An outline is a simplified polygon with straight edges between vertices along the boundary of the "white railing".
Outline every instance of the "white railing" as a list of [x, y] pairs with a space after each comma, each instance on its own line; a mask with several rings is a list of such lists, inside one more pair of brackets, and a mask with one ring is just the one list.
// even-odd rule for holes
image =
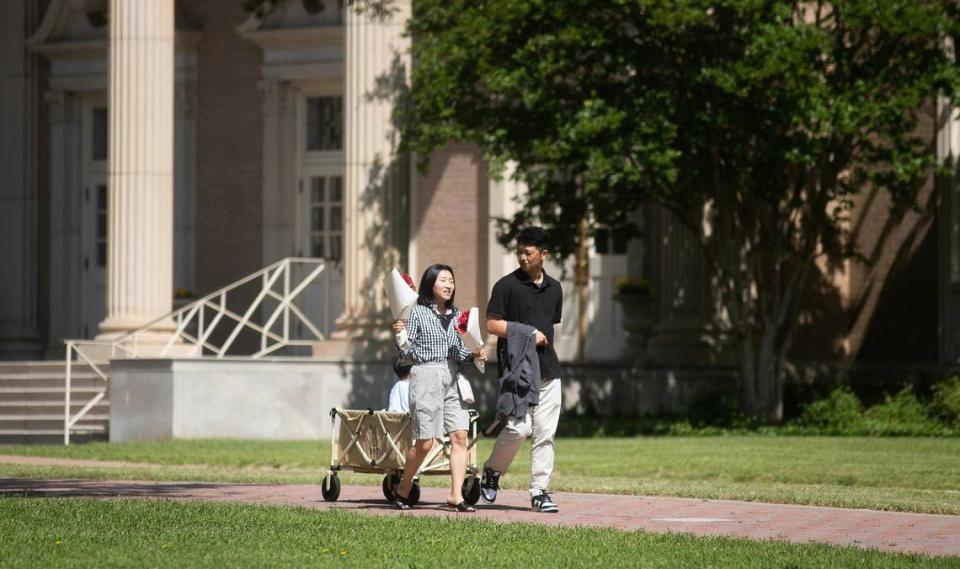
[[[66, 340], [66, 359], [64, 427], [64, 444], [69, 445], [71, 432], [78, 429], [75, 425], [107, 395], [109, 376], [103, 368], [103, 362], [118, 358], [127, 359], [144, 357], [161, 358], [170, 356], [219, 359], [228, 355], [257, 359], [286, 347], [297, 346], [310, 347], [325, 336], [294, 301], [325, 269], [323, 259], [290, 257], [267, 266], [259, 271], [158, 318], [113, 340]], [[71, 384], [74, 362], [88, 365], [103, 387], [76, 413], [71, 414]], [[228, 353], [242, 333], [259, 335], [259, 348], [251, 354]], [[250, 294], [257, 289], [252, 301], [243, 309], [235, 311], [228, 307], [231, 296], [242, 297]], [[296, 323], [300, 334], [310, 333], [308, 338], [296, 337], [290, 333]], [[264, 317], [262, 324], [253, 320], [259, 317]], [[259, 289], [253, 288], [259, 279]]]

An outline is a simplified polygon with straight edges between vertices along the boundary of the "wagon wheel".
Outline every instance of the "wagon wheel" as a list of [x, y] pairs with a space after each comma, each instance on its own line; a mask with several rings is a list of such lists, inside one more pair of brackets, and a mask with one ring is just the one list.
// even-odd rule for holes
[[471, 506], [476, 504], [480, 498], [480, 487], [478, 479], [475, 477], [467, 477], [464, 481], [462, 488], [462, 493], [464, 501]]
[[389, 473], [384, 476], [382, 484], [382, 491], [385, 498], [388, 502], [392, 502], [394, 494], [394, 489], [401, 483], [401, 478], [399, 474], [395, 473]]
[[341, 485], [339, 478], [336, 473], [331, 473], [324, 477], [321, 489], [322, 496], [325, 501], [331, 502], [335, 502], [340, 495]]

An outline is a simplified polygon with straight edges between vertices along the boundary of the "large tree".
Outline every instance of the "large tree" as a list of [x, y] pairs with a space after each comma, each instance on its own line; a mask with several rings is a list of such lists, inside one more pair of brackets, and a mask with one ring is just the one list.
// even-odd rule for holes
[[715, 290], [725, 309], [729, 331], [738, 344], [745, 408], [771, 422], [781, 418], [783, 369], [802, 294], [820, 257], [856, 255], [844, 230], [856, 195], [868, 187], [887, 192], [899, 207], [915, 205], [918, 189], [936, 163], [930, 140], [917, 136], [918, 116], [939, 97], [955, 98], [959, 81], [951, 46], [960, 26], [955, 0], [838, 0], [831, 2], [772, 0], [612, 0], [608, 1], [416, 0], [409, 30], [413, 37], [413, 89], [407, 116], [407, 143], [422, 154], [452, 139], [477, 142], [495, 164], [512, 163], [531, 189], [512, 227], [535, 217], [554, 230], [561, 257], [576, 251], [581, 219], [631, 232], [630, 213], [648, 199], [667, 209], [698, 238], [712, 271]]

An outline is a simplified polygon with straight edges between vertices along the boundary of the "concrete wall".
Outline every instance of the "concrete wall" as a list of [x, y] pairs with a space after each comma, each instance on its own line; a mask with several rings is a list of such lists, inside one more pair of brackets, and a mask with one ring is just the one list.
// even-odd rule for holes
[[[392, 371], [386, 363], [358, 364], [343, 362], [285, 359], [252, 361], [234, 360], [113, 360], [110, 387], [110, 442], [180, 438], [325, 439], [331, 436], [330, 408], [382, 409], [392, 382]], [[732, 375], [715, 372], [709, 375], [700, 370], [663, 371], [613, 366], [565, 366], [563, 396], [565, 409], [603, 414], [676, 413], [732, 383]], [[497, 394], [496, 365], [490, 365], [484, 379], [470, 366], [469, 373], [477, 398], [476, 409], [487, 413], [494, 408]]]
[[[563, 411], [606, 416], [662, 415], [682, 415], [695, 405], [702, 404], [706, 399], [734, 389], [736, 384], [736, 370], [717, 368], [689, 368], [655, 369], [612, 364], [591, 363], [587, 364], [562, 364]], [[476, 397], [476, 407], [479, 411], [493, 414], [499, 387], [496, 362], [487, 364], [486, 376], [481, 378], [472, 365], [466, 369]]]
[[111, 442], [179, 438], [316, 439], [330, 437], [330, 408], [337, 406], [355, 408], [382, 408], [390, 385], [390, 370], [386, 364], [358, 365], [345, 363], [279, 359], [254, 361], [232, 360], [116, 360], [112, 363], [110, 389], [110, 438]]

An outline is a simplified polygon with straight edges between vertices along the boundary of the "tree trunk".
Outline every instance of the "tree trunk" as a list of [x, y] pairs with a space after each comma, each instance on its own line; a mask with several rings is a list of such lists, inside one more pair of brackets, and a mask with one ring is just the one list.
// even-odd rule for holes
[[743, 386], [743, 402], [748, 413], [766, 423], [780, 423], [783, 419], [783, 400], [784, 366], [788, 336], [782, 333], [784, 324], [781, 320], [791, 311], [786, 311], [771, 317], [763, 314], [763, 324], [759, 338], [746, 332], [741, 335], [741, 367]]
[[578, 242], [575, 257], [575, 280], [578, 296], [578, 328], [577, 361], [585, 361], [585, 347], [588, 292], [589, 280], [589, 259], [587, 247], [587, 221], [584, 217], [578, 224]]

